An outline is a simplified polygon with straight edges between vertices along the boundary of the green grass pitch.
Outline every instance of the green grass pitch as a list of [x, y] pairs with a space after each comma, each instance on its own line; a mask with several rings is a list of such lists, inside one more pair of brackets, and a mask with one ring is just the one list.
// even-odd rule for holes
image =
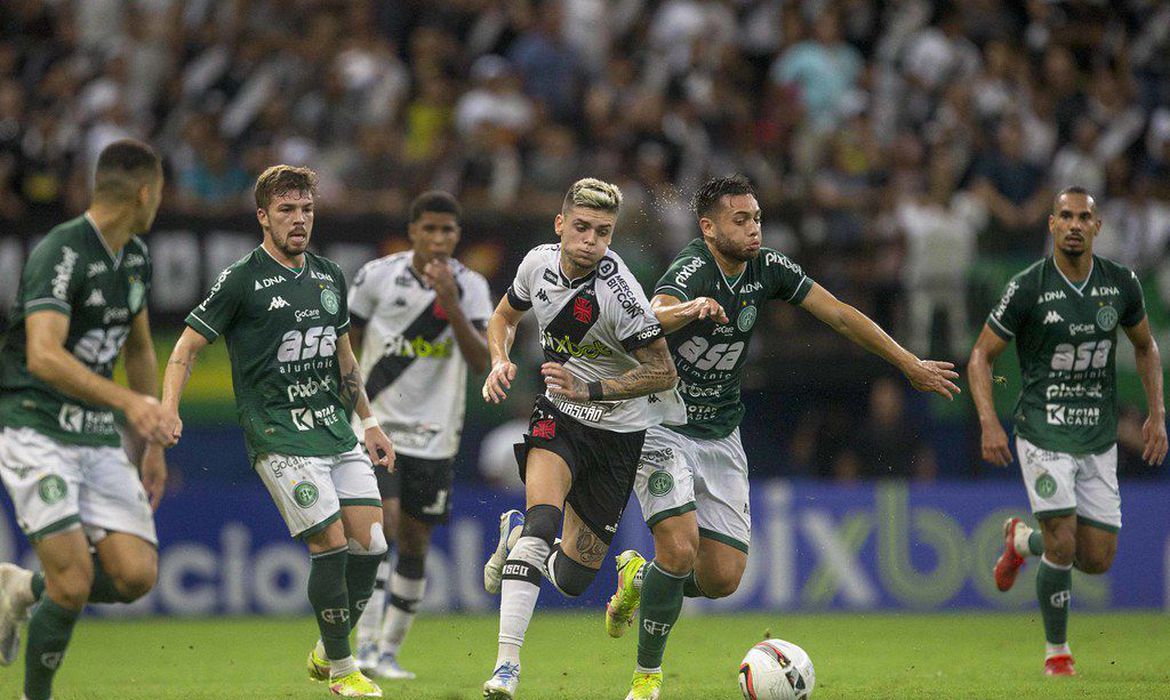
[[[1159, 613], [1073, 615], [1070, 636], [1080, 675], [1069, 680], [1042, 677], [1043, 634], [1035, 614], [961, 614], [933, 615], [748, 615], [684, 617], [670, 637], [663, 700], [740, 698], [736, 671], [744, 652], [767, 631], [806, 647], [818, 671], [814, 699], [1063, 698], [1170, 698], [1170, 619]], [[303, 665], [316, 631], [311, 619], [105, 620], [94, 618], [79, 624], [55, 687], [55, 700], [193, 700], [235, 698], [309, 699], [331, 697], [324, 685], [308, 681]], [[538, 612], [525, 645], [519, 700], [623, 699], [627, 690], [636, 643], [634, 631], [619, 641], [605, 637], [600, 611], [591, 615]], [[477, 698], [494, 661], [496, 618], [489, 616], [421, 616], [417, 621], [401, 659], [404, 666], [420, 674], [416, 682], [383, 682], [386, 698], [455, 700]], [[0, 698], [19, 698], [23, 660], [0, 672]]]

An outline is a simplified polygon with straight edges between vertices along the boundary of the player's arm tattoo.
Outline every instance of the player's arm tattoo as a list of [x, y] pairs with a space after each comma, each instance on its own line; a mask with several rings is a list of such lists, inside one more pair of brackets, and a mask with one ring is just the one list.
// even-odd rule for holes
[[181, 357], [172, 356], [168, 361], [167, 365], [175, 365], [183, 368], [184, 373], [183, 382], [184, 386], [189, 380], [193, 370], [193, 366], [195, 362], [194, 356], [189, 359]]
[[649, 344], [633, 350], [633, 356], [640, 363], [637, 367], [617, 377], [603, 380], [602, 385], [603, 399], [626, 399], [651, 394], [674, 387], [677, 381], [677, 373], [665, 338], [658, 338]]
[[348, 372], [342, 375], [339, 394], [344, 406], [350, 411], [353, 411], [357, 406], [359, 399], [364, 391], [358, 366], [353, 365]]
[[603, 561], [608, 550], [608, 545], [600, 538], [587, 528], [582, 528], [578, 534], [576, 541], [576, 549], [581, 563], [587, 566], [599, 563]]

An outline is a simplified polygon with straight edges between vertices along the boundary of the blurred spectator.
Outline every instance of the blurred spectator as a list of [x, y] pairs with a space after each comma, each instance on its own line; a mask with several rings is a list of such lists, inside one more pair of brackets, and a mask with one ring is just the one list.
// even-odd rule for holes
[[807, 112], [814, 130], [822, 132], [831, 128], [837, 121], [839, 103], [857, 85], [864, 67], [862, 56], [858, 50], [843, 41], [838, 16], [832, 10], [824, 10], [815, 18], [813, 25], [813, 38], [794, 45], [781, 55], [771, 69], [771, 80], [776, 84], [793, 86], [797, 92], [797, 98]]
[[982, 156], [975, 166], [974, 192], [980, 197], [991, 213], [993, 225], [981, 247], [985, 252], [996, 253], [1025, 251], [1033, 252], [1039, 249], [1037, 226], [1042, 222], [1050, 204], [1050, 193], [1045, 184], [1045, 174], [1043, 169], [1024, 160], [1023, 137], [1019, 123], [1009, 119], [1000, 124], [996, 133], [996, 149]]
[[535, 7], [533, 26], [518, 36], [510, 49], [509, 58], [523, 77], [524, 92], [545, 108], [546, 112], [557, 121], [570, 122], [576, 118], [580, 88], [579, 83], [583, 70], [581, 62], [574, 49], [562, 40], [561, 31], [564, 20], [561, 0], [546, 0]]
[[1080, 186], [1099, 197], [1105, 192], [1105, 158], [1099, 145], [1099, 130], [1096, 123], [1086, 116], [1078, 119], [1073, 126], [1073, 140], [1060, 149], [1053, 160], [1051, 175], [1051, 187], [1056, 191], [1072, 185]]
[[1153, 198], [1151, 179], [1144, 174], [1140, 173], [1124, 184], [1124, 189], [1118, 191], [1099, 205], [1103, 229], [1094, 244], [1094, 252], [1113, 259], [1131, 268], [1141, 276], [1158, 271], [1165, 263], [1165, 253], [1170, 240], [1170, 202]]
[[235, 162], [227, 143], [216, 135], [204, 141], [189, 166], [179, 172], [176, 194], [182, 206], [191, 211], [208, 214], [222, 213], [239, 210], [247, 200], [245, 196], [251, 189], [252, 181], [247, 172]]
[[868, 411], [860, 430], [853, 433], [848, 446], [837, 458], [834, 467], [834, 475], [838, 480], [847, 481], [857, 477], [882, 478], [906, 478], [927, 482], [937, 476], [938, 468], [933, 449], [923, 439], [919, 430], [910, 424], [906, 416], [905, 389], [899, 380], [887, 377], [875, 380], [869, 396]]

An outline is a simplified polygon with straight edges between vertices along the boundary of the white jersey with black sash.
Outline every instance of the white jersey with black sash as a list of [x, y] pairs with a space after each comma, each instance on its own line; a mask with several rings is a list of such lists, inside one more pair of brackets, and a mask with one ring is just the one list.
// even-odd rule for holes
[[[536, 316], [541, 336], [540, 340], [546, 360], [561, 363], [575, 376], [585, 382], [614, 378], [638, 366], [633, 351], [665, 336], [642, 288], [619, 256], [611, 249], [591, 273], [577, 279], [569, 280], [560, 268], [561, 244], [546, 244], [532, 249], [523, 260], [507, 293], [510, 304], [519, 311], [532, 310]], [[562, 413], [592, 427], [619, 433], [636, 432], [661, 423], [682, 424], [686, 419], [685, 406], [674, 388], [656, 394], [616, 401], [568, 401], [549, 394], [549, 398]]]
[[[369, 262], [356, 274], [349, 296], [351, 319], [364, 326], [360, 366], [371, 408], [392, 439], [397, 453], [428, 459], [450, 459], [457, 453], [464, 419], [466, 396], [467, 366], [446, 315], [433, 290], [412, 267], [412, 251], [405, 251]], [[461, 309], [476, 328], [484, 329], [493, 309], [487, 279], [452, 258], [449, 262], [459, 293]]]

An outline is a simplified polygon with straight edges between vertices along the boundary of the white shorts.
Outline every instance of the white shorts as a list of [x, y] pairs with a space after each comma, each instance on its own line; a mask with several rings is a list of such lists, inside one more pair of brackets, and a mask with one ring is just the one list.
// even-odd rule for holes
[[92, 447], [64, 444], [27, 427], [8, 428], [0, 432], [0, 475], [13, 503], [18, 523], [30, 540], [34, 542], [54, 533], [81, 526], [91, 532], [103, 530], [131, 534], [157, 546], [157, 536], [149, 501], [136, 467], [132, 465], [121, 447]]
[[1121, 528], [1120, 495], [1117, 474], [1117, 445], [1100, 454], [1072, 454], [1049, 451], [1034, 445], [1023, 438], [1017, 437], [1017, 448], [1023, 477], [1033, 512], [1038, 519], [1076, 514], [1079, 521], [1114, 533]]
[[647, 430], [634, 487], [645, 520], [651, 528], [664, 519], [695, 510], [700, 535], [729, 545], [746, 553], [750, 545], [751, 531], [747, 458], [742, 447], [738, 428], [729, 436], [719, 439], [698, 439], [685, 436], [662, 426], [653, 426]]
[[323, 457], [305, 457], [264, 453], [257, 456], [254, 467], [273, 499], [293, 537], [302, 538], [316, 534], [340, 517], [340, 506], [367, 505], [381, 507], [381, 500], [371, 462], [366, 454], [355, 448], [339, 455]]

